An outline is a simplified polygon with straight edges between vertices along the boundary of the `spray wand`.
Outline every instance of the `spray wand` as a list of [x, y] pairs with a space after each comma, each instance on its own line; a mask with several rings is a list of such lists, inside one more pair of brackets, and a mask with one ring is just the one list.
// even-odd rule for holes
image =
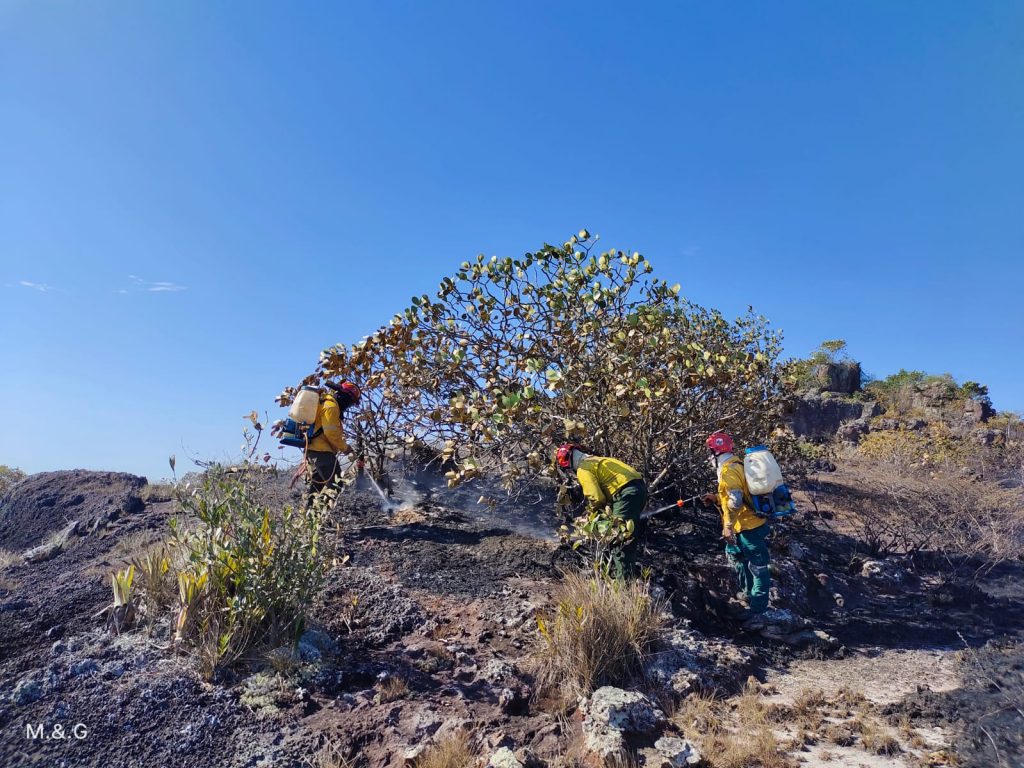
[[680, 499], [663, 507], [646, 512], [640, 516], [642, 520], [648, 519], [671, 509], [681, 508], [686, 504], [696, 500], [702, 498], [703, 494], [685, 499]]

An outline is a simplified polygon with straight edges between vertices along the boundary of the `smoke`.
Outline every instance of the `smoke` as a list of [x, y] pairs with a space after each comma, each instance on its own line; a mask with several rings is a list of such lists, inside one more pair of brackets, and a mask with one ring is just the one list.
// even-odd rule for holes
[[380, 497], [383, 512], [390, 514], [419, 512], [427, 519], [448, 512], [484, 525], [491, 525], [533, 538], [553, 541], [557, 540], [557, 528], [562, 523], [555, 513], [555, 494], [553, 489], [533, 485], [525, 488], [512, 499], [496, 482], [478, 478], [454, 488], [448, 488], [444, 477], [429, 471], [403, 473], [401, 465], [396, 465], [391, 473], [376, 479], [365, 473], [366, 485]]

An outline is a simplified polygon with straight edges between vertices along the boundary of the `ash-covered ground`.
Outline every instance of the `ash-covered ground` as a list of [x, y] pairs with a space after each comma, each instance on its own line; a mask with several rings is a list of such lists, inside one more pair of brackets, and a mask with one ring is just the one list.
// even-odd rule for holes
[[[0, 572], [0, 766], [304, 766], [327, 744], [360, 766], [403, 765], [419, 746], [462, 728], [473, 733], [483, 759], [503, 745], [553, 765], [579, 741], [579, 719], [535, 694], [530, 655], [538, 642], [536, 615], [546, 609], [562, 570], [575, 566], [575, 557], [552, 536], [559, 523], [544, 497], [492, 508], [475, 504], [479, 492], [468, 488], [450, 496], [435, 488], [398, 487], [399, 502], [386, 506], [371, 488], [347, 490], [340, 500], [327, 540], [338, 560], [295, 661], [285, 669], [258, 658], [242, 664], [215, 683], [203, 682], [190, 658], [174, 653], [166, 636], [137, 629], [113, 637], [98, 614], [110, 601], [109, 573], [123, 563], [131, 544], [164, 536], [173, 501], [142, 502], [144, 480], [129, 475], [75, 471], [35, 475], [15, 486], [0, 502], [0, 549], [37, 554]], [[1012, 643], [1024, 626], [1020, 566], [1007, 564], [976, 584], [943, 578], [941, 572], [897, 561], [869, 561], [834, 523], [843, 513], [819, 494], [815, 510], [777, 525], [772, 538], [777, 605], [807, 619], [803, 641], [785, 642], [743, 632], [730, 615], [731, 579], [721, 551], [714, 512], [690, 509], [652, 522], [643, 559], [671, 600], [675, 623], [689, 644], [687, 674], [701, 687], [727, 694], [740, 688], [750, 673], [785, 690], [787, 680], [822, 689], [842, 670], [863, 688], [885, 690], [885, 706], [941, 729], [968, 765], [1021, 765], [1021, 645]], [[272, 503], [301, 503], [285, 476], [267, 476], [265, 494]], [[380, 694], [390, 678], [407, 687], [394, 701]]]

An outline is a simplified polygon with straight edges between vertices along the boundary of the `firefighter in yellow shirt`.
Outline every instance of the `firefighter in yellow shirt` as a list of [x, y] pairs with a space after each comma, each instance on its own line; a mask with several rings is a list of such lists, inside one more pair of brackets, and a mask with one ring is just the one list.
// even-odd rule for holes
[[768, 608], [770, 583], [770, 557], [766, 539], [769, 529], [766, 519], [755, 514], [747, 492], [742, 459], [734, 454], [733, 438], [723, 432], [715, 432], [707, 438], [707, 445], [714, 458], [718, 476], [718, 492], [706, 494], [702, 499], [709, 504], [719, 503], [721, 510], [723, 527], [722, 531], [727, 557], [737, 576], [742, 600], [748, 604], [751, 616], [761, 614]]
[[633, 534], [622, 550], [620, 576], [632, 574], [636, 566], [640, 539], [644, 532], [645, 524], [641, 517], [647, 501], [647, 487], [640, 473], [628, 465], [615, 458], [595, 456], [585, 453], [577, 444], [564, 444], [556, 450], [556, 463], [564, 470], [574, 470], [588, 503], [593, 507], [611, 505], [614, 515], [628, 521], [632, 521], [634, 526]]
[[316, 494], [329, 487], [335, 487], [340, 473], [339, 454], [352, 452], [345, 439], [342, 423], [342, 419], [346, 409], [359, 403], [361, 395], [360, 390], [355, 384], [346, 381], [339, 385], [327, 384], [329, 390], [321, 395], [315, 419], [313, 434], [306, 451], [306, 461], [309, 484], [308, 504]]

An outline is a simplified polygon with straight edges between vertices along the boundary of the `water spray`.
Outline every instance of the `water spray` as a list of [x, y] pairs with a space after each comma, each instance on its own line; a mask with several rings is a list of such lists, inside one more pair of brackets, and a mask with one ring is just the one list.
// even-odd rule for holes
[[366, 474], [365, 477], [369, 480], [373, 487], [384, 502], [386, 508], [391, 508], [395, 506], [392, 501], [381, 488], [371, 474]]

